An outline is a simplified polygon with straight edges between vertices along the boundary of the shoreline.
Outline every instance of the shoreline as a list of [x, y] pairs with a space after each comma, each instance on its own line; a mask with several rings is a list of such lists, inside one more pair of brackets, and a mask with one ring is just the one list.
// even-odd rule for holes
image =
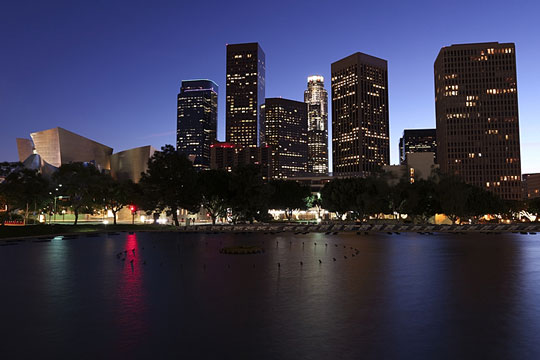
[[[40, 228], [32, 234], [21, 234], [17, 236], [2, 237], [2, 228], [0, 228], [0, 242], [15, 242], [30, 239], [51, 240], [55, 237], [61, 236], [66, 237], [94, 237], [98, 234], [118, 235], [123, 232], [163, 232], [184, 234], [195, 233], [229, 233], [233, 234], [250, 233], [262, 233], [267, 234], [290, 233], [297, 235], [312, 233], [319, 233], [330, 235], [339, 233], [346, 234], [366, 235], [372, 233], [384, 233], [393, 234], [408, 233], [431, 234], [435, 233], [464, 234], [482, 233], [487, 234], [512, 233], [531, 234], [540, 233], [540, 223], [521, 223], [519, 224], [481, 224], [451, 225], [379, 224], [358, 224], [354, 225], [340, 224], [308, 225], [280, 224], [223, 225], [194, 225], [177, 227], [164, 225], [108, 225], [104, 226], [96, 225], [80, 225], [79, 231], [64, 231], [68, 229], [56, 228], [48, 225]], [[24, 232], [18, 230], [14, 232]]]

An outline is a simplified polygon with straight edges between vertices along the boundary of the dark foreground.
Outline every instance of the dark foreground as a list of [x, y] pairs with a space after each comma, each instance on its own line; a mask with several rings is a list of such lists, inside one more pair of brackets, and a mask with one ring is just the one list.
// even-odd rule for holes
[[[0, 248], [0, 308], [2, 312], [0, 331], [2, 358], [102, 358], [135, 359], [143, 358], [224, 359], [234, 358], [261, 359], [540, 359], [540, 235], [502, 234], [439, 234], [433, 235], [403, 234], [339, 235], [282, 233], [274, 235], [250, 234], [118, 233], [95, 237], [83, 235], [73, 239], [28, 240]], [[265, 249], [264, 254], [248, 255], [219, 254], [221, 247], [254, 244]]]

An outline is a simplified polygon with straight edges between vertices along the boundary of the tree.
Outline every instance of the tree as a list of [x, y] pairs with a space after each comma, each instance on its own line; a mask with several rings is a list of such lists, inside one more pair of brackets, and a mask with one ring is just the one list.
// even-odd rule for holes
[[274, 209], [283, 210], [288, 221], [291, 220], [293, 211], [298, 210], [303, 210], [307, 209], [307, 200], [311, 193], [309, 187], [302, 185], [295, 181], [287, 180], [274, 180], [269, 183], [272, 189], [272, 197], [271, 195], [269, 206]]
[[312, 194], [308, 197], [307, 202], [307, 207], [310, 208], [316, 208], [317, 210], [318, 218], [321, 218], [321, 212], [323, 208], [322, 205], [323, 207], [322, 199], [320, 193], [316, 193], [318, 194]]
[[466, 213], [477, 221], [482, 216], [487, 214], [500, 213], [503, 211], [503, 204], [501, 199], [495, 194], [482, 188], [473, 185], [469, 185], [469, 189], [466, 209], [467, 209]]
[[426, 223], [429, 219], [440, 211], [440, 205], [438, 197], [436, 184], [432, 181], [419, 179], [412, 183], [407, 184], [405, 188], [401, 211], [409, 215], [414, 221], [419, 218], [422, 223]]
[[222, 170], [210, 170], [199, 172], [198, 176], [199, 180], [198, 183], [200, 188], [202, 204], [212, 219], [212, 223], [215, 225], [217, 217], [225, 217], [227, 214], [227, 209], [230, 205], [231, 201], [231, 192], [230, 187], [231, 175], [229, 172]]
[[117, 225], [117, 213], [126, 206], [131, 204], [135, 205], [137, 201], [138, 185], [129, 180], [122, 181], [118, 181], [107, 175], [105, 175], [100, 183], [102, 202], [106, 210], [111, 210], [113, 217], [113, 223]]
[[388, 214], [391, 208], [390, 199], [390, 188], [386, 179], [379, 174], [375, 174], [364, 179], [356, 179], [364, 183], [362, 187], [364, 189], [363, 196], [363, 202], [365, 205], [365, 211], [370, 215], [374, 215], [377, 217], [381, 214]]
[[23, 168], [19, 168], [14, 170], [8, 174], [4, 181], [0, 185], [0, 197], [7, 206], [7, 211], [8, 215], [10, 211], [17, 208], [23, 210], [25, 223], [27, 223], [29, 214], [29, 209], [31, 205], [35, 205], [43, 203], [47, 199], [49, 184], [47, 180], [35, 170], [31, 170]]
[[201, 203], [199, 189], [197, 185], [197, 174], [192, 164], [185, 155], [178, 153], [172, 145], [165, 145], [160, 152], [155, 152], [148, 164], [148, 171], [141, 176], [140, 184], [147, 200], [149, 195], [153, 197], [153, 201], [147, 202], [147, 205], [154, 205], [155, 209], [161, 211], [166, 210], [168, 214], [172, 215], [175, 225], [179, 227], [178, 214], [178, 209], [185, 209], [191, 212], [199, 211]]
[[540, 221], [540, 197], [538, 197], [529, 200], [527, 206], [528, 204], [528, 211], [534, 214], [535, 214], [536, 218], [535, 221], [538, 222]]
[[454, 176], [446, 176], [441, 178], [440, 182], [438, 184], [436, 192], [440, 202], [441, 211], [455, 224], [458, 218], [462, 218], [467, 216], [467, 200], [471, 189], [468, 185], [464, 183], [458, 178]]
[[231, 192], [231, 204], [233, 221], [241, 220], [248, 221], [252, 224], [254, 220], [260, 221], [264, 221], [268, 219], [268, 208], [269, 198], [271, 194], [271, 190], [268, 184], [265, 184], [262, 178], [260, 168], [255, 165], [245, 165], [237, 168], [233, 171], [229, 188]]
[[322, 204], [325, 209], [331, 212], [335, 212], [338, 218], [342, 218], [346, 213], [352, 210], [352, 199], [355, 195], [353, 186], [353, 179], [342, 179], [336, 178], [325, 184], [321, 191]]
[[65, 164], [61, 165], [57, 172], [53, 174], [53, 178], [58, 187], [62, 187], [62, 195], [68, 197], [67, 204], [72, 210], [75, 216], [74, 224], [78, 224], [78, 218], [80, 213], [88, 213], [92, 214], [94, 210], [102, 205], [101, 190], [100, 185], [104, 175], [92, 164], [78, 162], [76, 163]]
[[19, 162], [0, 162], [0, 179], [6, 177], [13, 172], [16, 171], [23, 169], [23, 164]]
[[397, 212], [397, 217], [400, 221], [401, 217], [401, 214], [408, 214], [407, 209], [407, 201], [409, 194], [409, 189], [410, 183], [408, 178], [404, 177], [399, 180], [395, 185], [390, 188], [388, 195], [389, 206], [390, 210], [393, 214]]

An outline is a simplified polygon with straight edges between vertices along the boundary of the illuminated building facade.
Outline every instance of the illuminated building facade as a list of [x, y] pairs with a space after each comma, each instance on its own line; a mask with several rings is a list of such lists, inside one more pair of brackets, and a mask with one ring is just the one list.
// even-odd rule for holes
[[143, 146], [119, 152], [112, 155], [110, 160], [111, 166], [111, 175], [114, 179], [121, 180], [130, 180], [136, 183], [138, 183], [141, 177], [142, 173], [146, 172], [148, 168], [148, 161], [153, 155], [156, 150], [151, 146]]
[[306, 176], [308, 167], [307, 103], [280, 98], [267, 98], [261, 108], [261, 112], [265, 144], [271, 146], [273, 153], [273, 178], [287, 178], [297, 176]]
[[404, 165], [406, 161], [406, 156], [408, 153], [429, 152], [433, 153], [435, 157], [435, 163], [437, 163], [436, 154], [437, 150], [436, 129], [405, 129], [399, 143], [400, 164]]
[[260, 126], [260, 108], [265, 98], [265, 55], [258, 43], [246, 43], [242, 44], [227, 44], [226, 76], [226, 141], [247, 147], [255, 147], [260, 145], [262, 133]]
[[75, 162], [91, 162], [100, 170], [110, 170], [110, 155], [114, 152], [112, 148], [89, 139], [59, 127], [29, 134], [33, 140], [25, 139], [17, 139], [18, 150], [20, 163], [28, 159], [20, 156], [27, 156], [29, 148], [32, 147], [32, 154], [38, 154], [43, 162], [57, 168], [64, 164]]
[[304, 93], [304, 102], [307, 103], [308, 115], [308, 173], [326, 175], [328, 174], [328, 94], [324, 87], [324, 78], [321, 76], [310, 76], [308, 79], [308, 85], [307, 89]]
[[387, 61], [382, 59], [358, 52], [331, 64], [332, 86], [332, 113], [333, 175], [366, 176], [385, 165], [389, 164], [389, 126]]
[[184, 80], [178, 95], [177, 110], [177, 150], [182, 153], [188, 156], [193, 163], [195, 167], [206, 168], [210, 167], [210, 146], [216, 141], [217, 125], [218, 97], [218, 86], [212, 80]]
[[540, 198], [540, 173], [534, 173], [530, 174], [523, 174], [523, 181], [524, 199]]
[[521, 174], [519, 128], [515, 47], [514, 43], [485, 43], [452, 45], [441, 49], [434, 65], [437, 139], [437, 157], [442, 172], [458, 176], [468, 183], [483, 187], [494, 192], [505, 200], [521, 200]]
[[110, 173], [113, 178], [120, 180], [131, 180], [138, 183], [142, 172], [146, 172], [148, 161], [156, 150], [150, 146], [145, 146], [132, 149], [113, 154], [113, 149], [82, 136], [58, 127], [52, 129], [31, 133], [31, 139], [17, 138], [19, 159], [25, 168], [39, 171], [42, 175], [49, 177], [53, 175], [61, 165], [72, 163], [87, 163], [92, 164], [99, 170], [105, 173]]
[[211, 147], [211, 169], [231, 171], [238, 166], [251, 165], [256, 165], [260, 167], [263, 179], [267, 180], [272, 177], [272, 150], [270, 146], [250, 147], [246, 147], [226, 142], [216, 142]]

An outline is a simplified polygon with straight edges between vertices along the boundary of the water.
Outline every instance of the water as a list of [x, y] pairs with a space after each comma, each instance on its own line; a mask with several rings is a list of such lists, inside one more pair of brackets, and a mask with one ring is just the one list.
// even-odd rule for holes
[[[223, 359], [234, 358], [257, 359], [479, 359], [540, 359], [540, 235], [453, 235], [381, 234], [368, 236], [311, 234], [306, 235], [133, 233], [92, 237], [38, 243], [28, 241], [15, 246], [0, 247], [0, 357], [4, 359], [44, 356], [48, 358], [146, 358]], [[266, 249], [263, 255], [225, 255], [217, 252], [222, 246], [256, 244]], [[125, 262], [115, 256], [125, 249], [127, 253]]]

